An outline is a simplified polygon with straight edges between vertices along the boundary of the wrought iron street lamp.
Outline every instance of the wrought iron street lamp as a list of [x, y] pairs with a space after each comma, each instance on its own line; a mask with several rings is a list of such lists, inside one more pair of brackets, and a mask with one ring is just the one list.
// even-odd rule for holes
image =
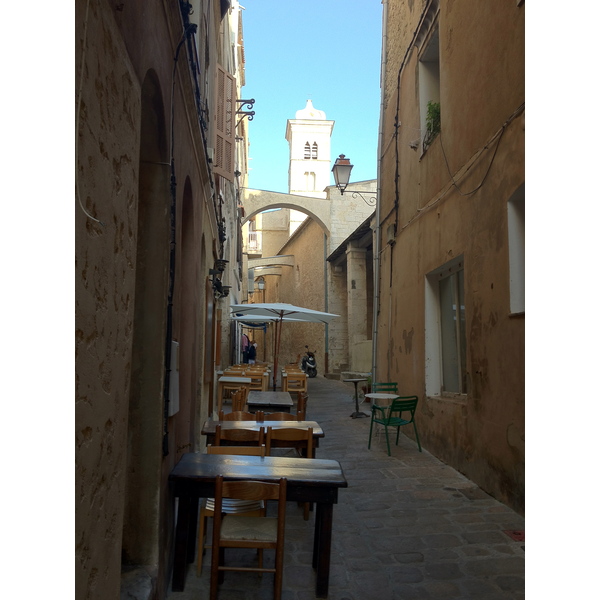
[[[334, 177], [336, 187], [340, 190], [341, 195], [343, 195], [349, 183], [351, 173], [353, 166], [343, 153], [336, 160], [332, 170]], [[360, 196], [367, 205], [375, 206], [376, 202], [376, 196], [366, 197], [362, 194], [374, 194], [370, 191], [363, 191], [351, 190], [353, 199]]]
[[348, 184], [349, 184], [350, 176], [353, 166], [350, 162], [350, 160], [346, 158], [344, 154], [341, 154], [336, 160], [332, 170], [334, 177], [336, 187], [340, 190], [341, 196], [343, 194]]

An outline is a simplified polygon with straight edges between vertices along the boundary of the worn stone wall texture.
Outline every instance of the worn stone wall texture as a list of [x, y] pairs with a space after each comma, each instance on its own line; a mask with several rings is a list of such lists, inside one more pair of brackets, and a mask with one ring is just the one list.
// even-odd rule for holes
[[[181, 52], [171, 112], [173, 57], [183, 31], [179, 3], [150, 3], [139, 0], [118, 5], [99, 0], [76, 0], [76, 85], [77, 176], [75, 270], [76, 311], [75, 334], [76, 385], [75, 411], [76, 477], [76, 597], [87, 600], [123, 597], [129, 592], [122, 587], [129, 580], [137, 581], [157, 600], [166, 597], [173, 547], [174, 500], [168, 487], [168, 474], [184, 452], [195, 449], [200, 425], [208, 413], [213, 365], [204, 360], [212, 346], [212, 289], [207, 286], [208, 268], [213, 266], [218, 246], [218, 229], [204, 141], [201, 133], [185, 48]], [[171, 339], [179, 342], [180, 409], [167, 418], [164, 411], [165, 357]], [[171, 255], [170, 122], [173, 126], [175, 173], [175, 251], [172, 317], [169, 331], [168, 288]]]
[[[76, 212], [76, 458], [76, 526], [77, 596], [81, 598], [118, 597], [120, 582], [120, 555], [124, 492], [126, 483], [126, 449], [134, 301], [137, 228], [137, 171], [139, 158], [140, 85], [132, 66], [126, 58], [111, 15], [91, 2], [86, 40], [88, 49], [94, 48], [96, 60], [85, 59], [85, 84], [78, 103], [79, 120], [77, 177], [79, 197], [87, 212], [104, 224], [89, 219], [78, 206]], [[78, 57], [81, 57], [82, 37], [77, 37]], [[78, 24], [82, 23], [83, 11], [78, 11]], [[108, 73], [103, 66], [109, 62], [112, 68]]]
[[[419, 139], [419, 72], [418, 49], [408, 47], [419, 22], [424, 2], [389, 2], [388, 67], [385, 84], [384, 140], [394, 140], [396, 119], [401, 125], [398, 131], [398, 153], [390, 149], [383, 158], [381, 208], [383, 241], [381, 260], [381, 299], [378, 322], [377, 379], [399, 381], [400, 392], [420, 396], [417, 420], [423, 446], [465, 474], [491, 494], [520, 511], [524, 511], [524, 314], [511, 314], [510, 303], [507, 203], [524, 182], [524, 7], [513, 3], [472, 3], [439, 1], [439, 12], [430, 23], [439, 27], [439, 51], [441, 131], [426, 152], [411, 147], [411, 142]], [[427, 378], [435, 363], [426, 336], [426, 292], [429, 273], [462, 255], [464, 267], [467, 393], [449, 394], [428, 388]], [[389, 226], [396, 227], [395, 245], [385, 246], [385, 234]], [[397, 161], [400, 166], [398, 195], [396, 191], [395, 172]], [[400, 78], [397, 70], [405, 60]]]

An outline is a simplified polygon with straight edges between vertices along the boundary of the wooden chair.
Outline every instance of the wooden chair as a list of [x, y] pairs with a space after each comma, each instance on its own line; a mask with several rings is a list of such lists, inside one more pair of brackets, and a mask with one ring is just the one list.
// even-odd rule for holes
[[[416, 424], [414, 419], [418, 401], [418, 396], [406, 396], [394, 399], [390, 406], [381, 407], [374, 403], [372, 407], [372, 411], [368, 447], [370, 450], [373, 427], [373, 423], [377, 423], [383, 425], [385, 429], [388, 455], [391, 456], [388, 432], [388, 427], [395, 427], [397, 430], [396, 445], [398, 445], [400, 427], [412, 423], [414, 428], [417, 443], [420, 452], [422, 452]], [[411, 416], [407, 419], [402, 418], [402, 412], [409, 412]]]
[[254, 414], [243, 410], [233, 411], [230, 413], [224, 413], [221, 409], [218, 416], [220, 421], [257, 421], [257, 416]]
[[282, 378], [283, 382], [284, 391], [293, 392], [307, 392], [307, 378], [306, 374], [301, 372], [297, 373], [287, 372], [287, 376]]
[[[214, 498], [206, 498], [201, 505], [199, 519], [198, 544], [197, 571], [198, 577], [202, 571], [203, 556], [205, 549], [211, 548], [211, 544], [205, 544], [205, 536], [207, 519], [214, 517]], [[217, 446], [207, 445], [207, 454], [253, 455], [265, 457], [266, 453], [266, 448], [264, 445], [260, 446]], [[265, 516], [266, 507], [263, 502], [257, 502], [251, 505], [231, 501], [223, 507], [226, 513], [243, 514], [246, 516]]]
[[[278, 428], [268, 427], [266, 439], [266, 454], [271, 457], [274, 446], [273, 441], [281, 442], [283, 446], [287, 442], [306, 442], [306, 450], [303, 454], [300, 448], [296, 448], [297, 454], [308, 459], [314, 458], [313, 445], [313, 428], [303, 429], [290, 427]], [[309, 520], [310, 502], [304, 503], [304, 520]]]
[[246, 407], [247, 395], [247, 388], [243, 387], [232, 393], [231, 397], [232, 405], [232, 412], [240, 411], [244, 411]]
[[228, 376], [240, 376], [244, 373], [245, 369], [241, 367], [229, 367], [223, 371], [223, 375]]
[[[223, 429], [220, 424], [217, 424], [215, 428], [215, 446], [230, 445], [263, 445], [265, 442], [265, 432], [264, 427], [260, 427], [258, 430], [248, 429]], [[227, 442], [224, 444], [221, 442]]]
[[297, 392], [297, 402], [296, 415], [298, 421], [302, 421], [306, 420], [306, 412], [308, 400], [308, 394], [305, 392]]
[[278, 412], [274, 412], [272, 413], [264, 413], [262, 420], [271, 421], [296, 421], [298, 420], [297, 416], [292, 413]]
[[[219, 381], [218, 385], [217, 396], [217, 405], [216, 409], [218, 413], [222, 408], [222, 403], [224, 398], [228, 397], [234, 393], [239, 390], [243, 390], [247, 397], [249, 383], [233, 382], [229, 382]], [[239, 374], [235, 374], [234, 377], [245, 377], [245, 375]]]
[[255, 370], [248, 370], [245, 372], [245, 376], [251, 378], [251, 382], [248, 389], [251, 391], [253, 390], [260, 391], [267, 391], [268, 387], [268, 374], [263, 370]]
[[[220, 474], [215, 481], [215, 511], [213, 521], [213, 528], [210, 600], [216, 600], [220, 575], [225, 571], [250, 571], [262, 573], [269, 572], [274, 573], [274, 600], [281, 600], [283, 572], [287, 479], [281, 478], [277, 484], [254, 481], [224, 481]], [[277, 501], [277, 517], [252, 517], [228, 514], [223, 516], [223, 503], [225, 499], [236, 499], [244, 501], [262, 501], [273, 500]], [[224, 565], [224, 552], [225, 548], [259, 548], [259, 567], [243, 567]], [[275, 549], [275, 563], [274, 568], [263, 567], [262, 554], [263, 549]]]

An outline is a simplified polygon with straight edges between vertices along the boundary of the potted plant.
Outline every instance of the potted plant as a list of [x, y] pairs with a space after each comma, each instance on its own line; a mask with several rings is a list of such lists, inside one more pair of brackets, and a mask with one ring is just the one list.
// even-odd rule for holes
[[441, 110], [440, 103], [429, 101], [427, 105], [426, 126], [426, 130], [423, 142], [423, 150], [425, 151], [431, 144], [435, 138], [440, 133], [441, 127]]

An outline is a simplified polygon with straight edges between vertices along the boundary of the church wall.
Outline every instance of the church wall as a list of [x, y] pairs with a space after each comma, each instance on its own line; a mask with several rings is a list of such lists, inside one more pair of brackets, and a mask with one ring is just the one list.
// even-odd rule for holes
[[[312, 220], [307, 220], [298, 231], [282, 249], [281, 254], [294, 254], [296, 265], [292, 268], [283, 268], [279, 283], [279, 301], [321, 311], [327, 311], [325, 305], [324, 262], [324, 234], [322, 228]], [[312, 323], [308, 324], [287, 323], [283, 326], [281, 341], [280, 363], [296, 361], [298, 354], [303, 355], [306, 344], [316, 355], [319, 374], [323, 373], [325, 354], [325, 325]]]

